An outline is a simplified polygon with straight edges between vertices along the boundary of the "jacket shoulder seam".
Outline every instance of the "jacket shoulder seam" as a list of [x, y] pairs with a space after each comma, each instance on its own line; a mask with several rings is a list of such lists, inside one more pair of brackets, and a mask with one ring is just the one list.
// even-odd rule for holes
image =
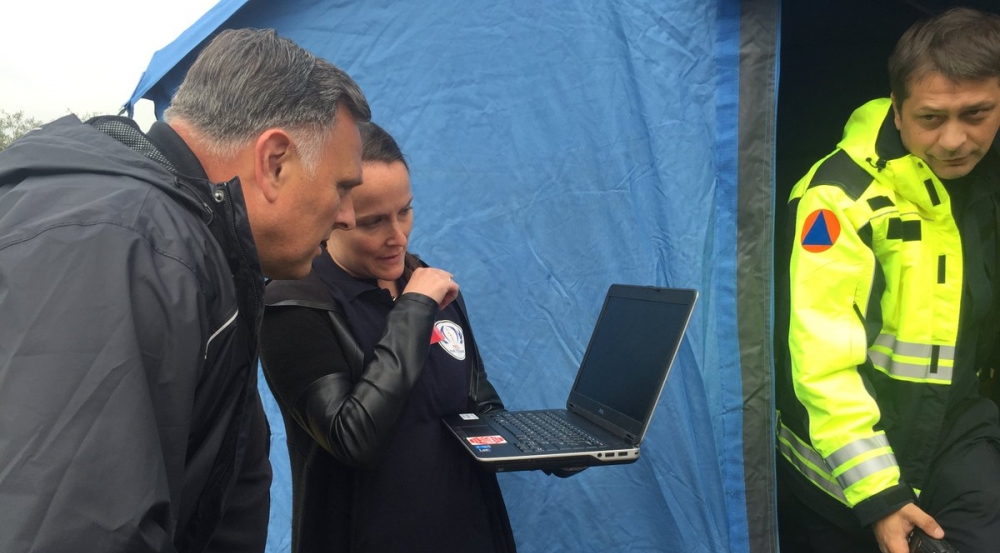
[[822, 185], [829, 185], [838, 187], [852, 200], [858, 200], [875, 179], [843, 150], [839, 150], [822, 162], [813, 175], [807, 188], [811, 188]]

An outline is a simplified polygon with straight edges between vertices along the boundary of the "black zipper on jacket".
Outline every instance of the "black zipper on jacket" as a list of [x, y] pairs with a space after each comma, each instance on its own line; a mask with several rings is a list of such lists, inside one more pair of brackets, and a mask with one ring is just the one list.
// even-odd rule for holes
[[[235, 210], [232, 201], [230, 186], [236, 179], [215, 186], [222, 186], [224, 190], [217, 189], [213, 191], [213, 198], [224, 206], [228, 233], [234, 244], [239, 257], [240, 270], [249, 275], [250, 291], [254, 307], [261, 306], [261, 298], [257, 283], [257, 276], [251, 268], [248, 256], [240, 239], [236, 223]], [[263, 310], [257, 307], [251, 331], [255, 337], [260, 324]], [[252, 343], [255, 350], [257, 340], [253, 339]]]

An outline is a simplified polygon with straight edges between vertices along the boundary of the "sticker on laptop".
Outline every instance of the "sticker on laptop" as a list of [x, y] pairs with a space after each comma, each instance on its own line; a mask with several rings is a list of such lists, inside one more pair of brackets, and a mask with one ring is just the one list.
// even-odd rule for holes
[[466, 356], [466, 346], [464, 340], [464, 334], [462, 328], [457, 324], [448, 320], [443, 320], [435, 322], [435, 329], [444, 337], [437, 342], [449, 355], [459, 360], [465, 360]]
[[491, 436], [479, 436], [467, 437], [467, 440], [473, 445], [495, 445], [508, 443], [501, 435], [493, 435]]
[[461, 419], [466, 420], [478, 420], [478, 416], [476, 414], [468, 413], [464, 413], [459, 415]]
[[489, 445], [477, 445], [475, 447], [477, 451], [483, 453], [487, 453], [491, 452], [491, 446]]

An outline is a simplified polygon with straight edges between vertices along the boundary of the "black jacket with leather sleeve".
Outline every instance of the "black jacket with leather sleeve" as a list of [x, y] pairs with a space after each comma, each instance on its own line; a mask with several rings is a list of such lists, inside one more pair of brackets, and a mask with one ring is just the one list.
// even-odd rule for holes
[[[434, 300], [422, 294], [406, 293], [397, 298], [385, 321], [385, 329], [367, 356], [352, 330], [357, 321], [351, 318], [316, 270], [318, 263], [333, 263], [325, 253], [307, 278], [297, 281], [275, 281], [268, 284], [265, 294], [265, 312], [261, 335], [261, 355], [264, 373], [280, 407], [286, 428], [293, 480], [293, 553], [333, 550], [355, 551], [358, 521], [353, 521], [360, 474], [377, 469], [381, 454], [392, 441], [401, 413], [428, 360], [438, 306]], [[467, 354], [471, 356], [466, 412], [481, 413], [503, 409], [503, 404], [488, 380], [468, 322], [464, 302], [460, 294], [455, 303], [465, 333]], [[496, 551], [514, 551], [514, 541], [496, 476], [480, 470], [477, 478], [486, 500]]]
[[[361, 468], [375, 456], [381, 443], [391, 430], [405, 399], [417, 378], [427, 357], [437, 304], [434, 300], [421, 294], [409, 293], [401, 295], [390, 313], [385, 333], [375, 349], [374, 360], [365, 368], [363, 353], [353, 337], [341, 309], [323, 282], [314, 273], [300, 281], [275, 281], [270, 283], [265, 294], [266, 316], [261, 348], [265, 375], [278, 401], [302, 428], [328, 452], [345, 465]], [[298, 329], [326, 329], [335, 337], [338, 350], [331, 359], [328, 349], [322, 352], [323, 359], [309, 359], [310, 352], [298, 350], [293, 368], [287, 356], [270, 355], [280, 346], [267, 340], [273, 334], [266, 329], [281, 324], [283, 317], [279, 312], [284, 307], [305, 307], [314, 309], [314, 313], [298, 315], [317, 319], [316, 325], [297, 325]], [[483, 413], [503, 409], [502, 401], [488, 380], [474, 340], [470, 339], [473, 349], [475, 371], [470, 376], [469, 404], [471, 412]], [[461, 313], [467, 312], [460, 294], [457, 300]], [[322, 334], [316, 337], [317, 344], [328, 339]]]

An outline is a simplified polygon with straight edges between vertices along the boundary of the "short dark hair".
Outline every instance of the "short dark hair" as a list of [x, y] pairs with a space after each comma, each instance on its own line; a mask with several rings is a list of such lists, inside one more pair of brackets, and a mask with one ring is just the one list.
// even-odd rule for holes
[[314, 164], [324, 143], [324, 138], [334, 124], [338, 107], [345, 106], [357, 122], [368, 121], [371, 115], [370, 108], [361, 89], [349, 75], [329, 62], [305, 50], [289, 39], [281, 37], [272, 29], [230, 29], [220, 33], [200, 53], [173, 97], [164, 117], [168, 122], [175, 118], [183, 120], [192, 126], [207, 142], [203, 145], [218, 155], [226, 157], [234, 155], [241, 145], [254, 139], [266, 129], [280, 127], [303, 135], [299, 146], [308, 165]]
[[909, 95], [909, 85], [911, 80], [920, 78], [929, 72], [937, 72], [953, 81], [971, 80], [980, 81], [1000, 76], [1000, 16], [986, 13], [970, 8], [953, 8], [934, 17], [920, 21], [909, 28], [899, 40], [888, 62], [890, 87], [898, 107]]
[[369, 121], [358, 124], [362, 145], [362, 163], [380, 163], [389, 164], [400, 161], [409, 171], [408, 165], [402, 152], [394, 138], [384, 129], [374, 122]]

